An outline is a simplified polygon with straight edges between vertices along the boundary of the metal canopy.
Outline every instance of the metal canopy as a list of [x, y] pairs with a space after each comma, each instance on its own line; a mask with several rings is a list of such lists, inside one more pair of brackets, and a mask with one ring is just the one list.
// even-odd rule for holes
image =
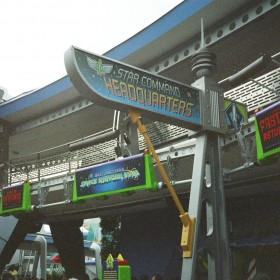
[[[218, 0], [209, 2], [207, 6], [203, 7], [192, 14], [186, 14], [184, 20], [181, 13], [198, 1], [185, 1], [154, 24], [164, 26], [165, 19], [173, 15], [180, 14], [182, 21], [157, 37], [136, 52], [126, 53], [122, 60], [135, 66], [161, 74], [184, 83], [192, 83], [193, 77], [191, 73], [190, 56], [195, 51], [196, 43], [200, 41], [200, 18], [204, 17], [206, 44], [209, 36], [212, 40], [207, 44], [217, 56], [218, 68], [215, 79], [219, 81], [233, 74], [234, 70], [238, 70], [260, 57], [260, 52], [274, 54], [279, 52], [280, 41], [279, 1], [272, 0], [252, 1], [227, 1]], [[10, 123], [11, 133], [9, 142], [10, 159], [16, 159], [29, 154], [35, 154], [40, 151], [85, 137], [112, 126], [114, 110], [97, 106], [80, 96], [67, 76], [41, 89], [26, 93], [16, 98], [0, 104], [0, 117]], [[115, 53], [125, 48], [129, 40], [105, 54], [113, 58]], [[235, 23], [236, 28], [229, 29], [230, 23]], [[148, 35], [149, 27], [140, 33]], [[258, 7], [262, 7], [262, 12], [257, 14]], [[244, 15], [248, 15], [248, 20], [243, 22]], [[222, 29], [222, 35], [218, 37], [218, 31]], [[265, 72], [277, 66], [271, 65]], [[130, 39], [133, 41], [137, 34]]]
[[[221, 0], [207, 1], [207, 5], [191, 12], [196, 6], [197, 1], [192, 0], [183, 2], [153, 24], [126, 41], [104, 54], [111, 58], [120, 60], [131, 65], [145, 69], [151, 72], [160, 74], [180, 82], [191, 84], [194, 80], [191, 70], [190, 60], [193, 53], [199, 48], [200, 38], [200, 19], [204, 18], [204, 24], [206, 43], [217, 56], [218, 68], [215, 78], [219, 82], [260, 57], [261, 52], [271, 55], [279, 53], [280, 39], [278, 35], [280, 31], [280, 23], [278, 19], [280, 10], [279, 0], [264, 0], [252, 1], [248, 0], [228, 1]], [[47, 113], [82, 99], [72, 85], [68, 77], [63, 78], [41, 89], [25, 93], [14, 99], [0, 104], [0, 117], [9, 121], [14, 125], [23, 121], [28, 117], [29, 120], [39, 115], [43, 116]], [[139, 35], [146, 44], [136, 51], [131, 51], [126, 44], [139, 45]], [[168, 25], [176, 17], [181, 19], [170, 31]], [[264, 69], [264, 73], [276, 68], [276, 65], [271, 65], [269, 69]], [[157, 31], [159, 28], [164, 30], [159, 36]], [[224, 89], [228, 90], [225, 84]]]

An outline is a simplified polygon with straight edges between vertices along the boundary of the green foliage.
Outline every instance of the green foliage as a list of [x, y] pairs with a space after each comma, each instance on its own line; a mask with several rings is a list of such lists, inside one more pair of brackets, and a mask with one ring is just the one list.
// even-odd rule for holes
[[106, 260], [109, 254], [111, 254], [115, 258], [119, 253], [120, 247], [120, 243], [121, 221], [121, 216], [119, 215], [115, 215], [117, 216], [103, 217], [101, 218], [100, 227], [101, 227], [102, 239], [102, 246], [101, 255], [102, 261]]

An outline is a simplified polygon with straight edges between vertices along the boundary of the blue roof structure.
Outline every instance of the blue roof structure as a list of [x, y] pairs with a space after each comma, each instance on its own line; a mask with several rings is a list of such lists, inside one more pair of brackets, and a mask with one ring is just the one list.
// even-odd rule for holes
[[[177, 27], [211, 3], [214, 1], [212, 0], [205, 0], [201, 1], [193, 0], [187, 0], [189, 1], [184, 1], [150, 25], [127, 40], [105, 53], [104, 55], [110, 58], [121, 61], [134, 54], [136, 52], [142, 49], [158, 39], [167, 35], [170, 31], [175, 32], [175, 28]], [[11, 115], [38, 104], [46, 100], [56, 96], [62, 92], [73, 87], [70, 79], [66, 76], [40, 89], [24, 93], [1, 104], [0, 105], [0, 117], [4, 119], [8, 118]]]
[[22, 94], [19, 96], [7, 101], [4, 103], [0, 104], [0, 118], [4, 118], [9, 115], [25, 109], [36, 104], [55, 96], [63, 91], [73, 87], [73, 86], [68, 76], [63, 77], [65, 78], [60, 79], [49, 85], [38, 90], [33, 90], [33, 91]]
[[160, 37], [169, 32], [203, 8], [214, 0], [206, 0], [202, 1], [192, 0], [187, 0], [189, 1], [184, 1], [159, 19], [147, 27], [143, 30], [132, 37], [104, 54], [112, 59], [119, 60], [123, 60], [123, 59], [149, 44]]

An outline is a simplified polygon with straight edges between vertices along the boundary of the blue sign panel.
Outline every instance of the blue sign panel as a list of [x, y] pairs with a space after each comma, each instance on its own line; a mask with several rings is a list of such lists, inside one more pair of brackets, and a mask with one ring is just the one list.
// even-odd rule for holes
[[83, 200], [84, 199], [115, 194], [125, 192], [133, 191], [142, 189], [157, 190], [157, 185], [152, 164], [151, 156], [150, 154], [130, 156], [126, 158], [113, 161], [85, 168], [79, 169], [75, 172], [75, 176], [73, 197], [73, 201]]
[[190, 86], [168, 79], [164, 77], [152, 74], [143, 70], [90, 53], [77, 48], [72, 47], [65, 53], [65, 64], [68, 75], [78, 91], [88, 99], [100, 105], [127, 112], [128, 108], [136, 108], [158, 120], [172, 123], [189, 128], [198, 128], [202, 124], [201, 115], [200, 93], [199, 90]]

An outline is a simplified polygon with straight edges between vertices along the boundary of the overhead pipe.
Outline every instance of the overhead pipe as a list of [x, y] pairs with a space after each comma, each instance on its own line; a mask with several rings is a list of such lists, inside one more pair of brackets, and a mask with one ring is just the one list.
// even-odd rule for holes
[[280, 61], [279, 63], [276, 59], [279, 55], [280, 57], [280, 52], [276, 54], [271, 57], [272, 58], [272, 62], [278, 66], [279, 68], [280, 66]]
[[47, 259], [47, 242], [45, 238], [46, 237], [40, 236], [42, 235], [37, 235], [37, 236], [34, 241], [38, 250], [40, 253], [40, 262], [41, 278], [46, 279], [47, 273], [46, 275]]
[[231, 175], [239, 172], [245, 170], [250, 169], [255, 166], [256, 166], [256, 163], [254, 162], [249, 162], [251, 163], [246, 163], [243, 165], [234, 169], [228, 170], [224, 169], [223, 172], [225, 176]]
[[253, 75], [267, 67], [272, 61], [272, 57], [264, 54], [264, 55], [259, 58], [239, 71], [235, 74], [219, 82], [219, 84], [223, 84], [223, 83], [227, 82], [233, 87], [237, 86], [244, 82], [253, 76]]
[[93, 250], [95, 253], [95, 258], [96, 268], [96, 272], [97, 276], [100, 275], [100, 271], [102, 263], [101, 258], [101, 250], [100, 245], [99, 245], [96, 243], [92, 243], [91, 247], [90, 245], [90, 250]]
[[39, 209], [50, 207], [56, 206], [63, 205], [71, 204], [73, 202], [70, 200], [66, 200], [64, 201], [63, 201], [52, 203], [40, 205], [36, 206], [37, 205], [32, 205], [31, 209], [34, 211], [37, 211]]
[[40, 251], [37, 251], [36, 249], [33, 261], [32, 268], [31, 277], [33, 278], [37, 278], [37, 272], [39, 261], [40, 255]]
[[253, 76], [256, 73], [262, 70], [266, 67], [268, 66], [268, 65], [271, 61], [271, 57], [267, 55], [263, 55], [263, 56], [259, 58], [241, 70], [235, 74], [230, 77], [229, 78], [228, 80], [230, 85], [232, 86], [236, 86], [247, 80]]
[[102, 143], [108, 141], [115, 139], [120, 135], [120, 131], [118, 130], [114, 130], [90, 138], [82, 140], [81, 141], [69, 144], [68, 148], [71, 152], [84, 148]]

